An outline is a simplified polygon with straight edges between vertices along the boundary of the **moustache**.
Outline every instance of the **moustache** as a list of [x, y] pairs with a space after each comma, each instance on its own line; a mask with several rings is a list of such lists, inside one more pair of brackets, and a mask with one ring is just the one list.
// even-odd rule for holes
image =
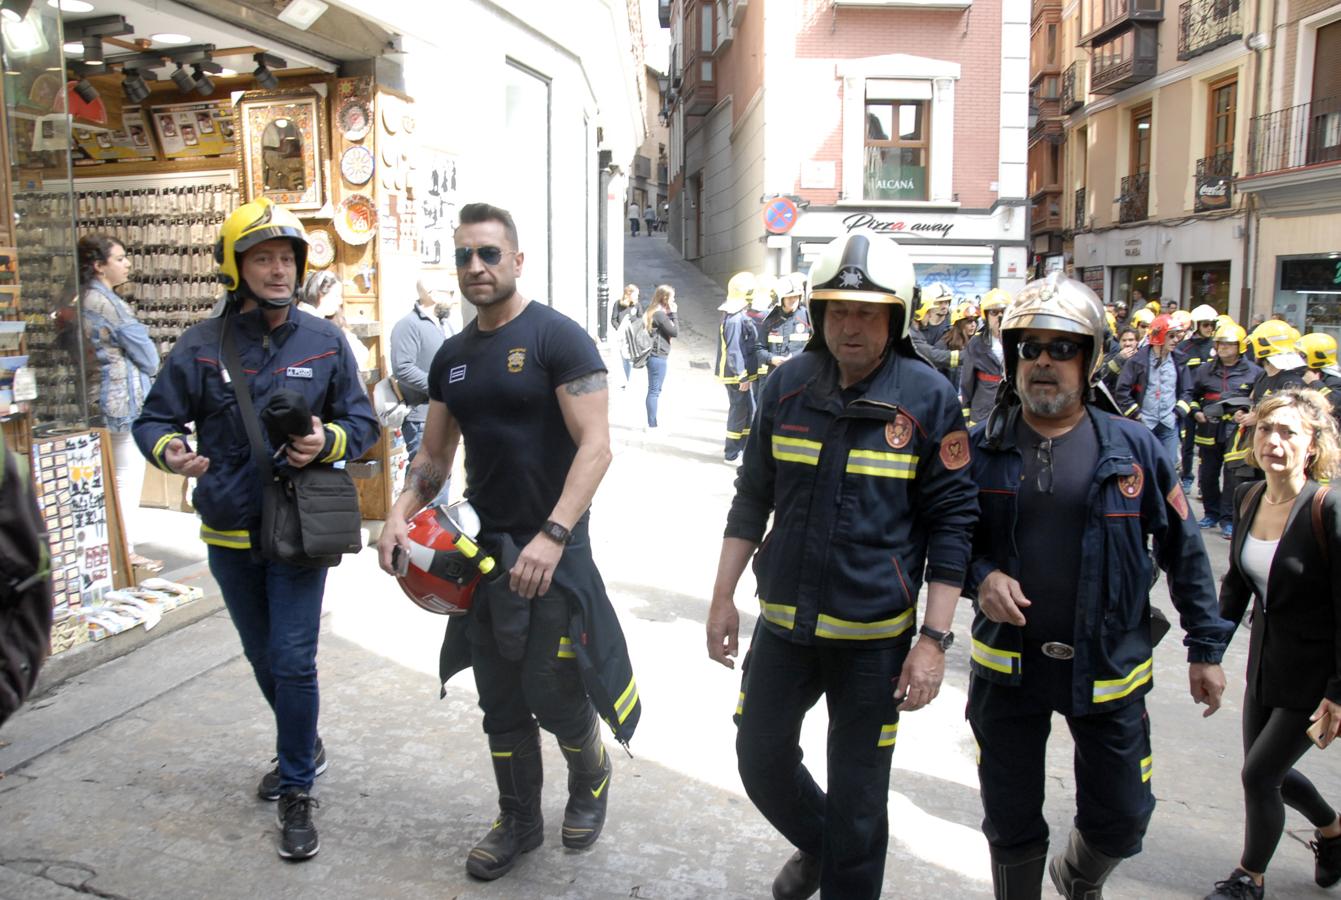
[[1058, 378], [1054, 375], [1040, 372], [1031, 375], [1028, 380], [1028, 385], [1045, 384], [1050, 384], [1055, 385], [1059, 383]]

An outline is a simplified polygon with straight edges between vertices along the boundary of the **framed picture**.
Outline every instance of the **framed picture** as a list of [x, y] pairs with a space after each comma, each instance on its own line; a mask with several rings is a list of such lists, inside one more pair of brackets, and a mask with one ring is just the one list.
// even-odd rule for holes
[[[154, 106], [146, 110], [165, 159], [183, 159], [222, 156], [233, 152], [237, 149], [231, 122], [233, 113], [227, 100]], [[131, 139], [129, 143], [131, 149], [152, 154], [152, 146], [144, 133], [143, 112], [128, 110], [124, 115], [124, 122]], [[105, 150], [102, 157], [93, 154], [96, 158], [118, 158], [105, 155], [114, 150]], [[113, 145], [117, 145], [114, 135]]]
[[320, 209], [325, 201], [325, 187], [322, 176], [328, 152], [326, 141], [325, 100], [316, 93], [252, 92], [236, 104], [245, 201], [266, 197], [295, 211]]

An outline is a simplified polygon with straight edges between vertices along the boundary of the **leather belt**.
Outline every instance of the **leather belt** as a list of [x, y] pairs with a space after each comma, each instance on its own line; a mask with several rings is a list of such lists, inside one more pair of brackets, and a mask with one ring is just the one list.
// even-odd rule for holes
[[1074, 649], [1071, 645], [1055, 641], [1050, 641], [1040, 645], [1039, 650], [1047, 657], [1058, 660], [1068, 660], [1073, 658], [1075, 653]]

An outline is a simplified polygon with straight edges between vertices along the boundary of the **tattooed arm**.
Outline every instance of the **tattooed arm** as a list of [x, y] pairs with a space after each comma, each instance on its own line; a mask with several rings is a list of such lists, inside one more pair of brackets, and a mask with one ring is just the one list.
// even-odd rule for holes
[[443, 402], [430, 401], [421, 445], [406, 475], [406, 487], [389, 512], [378, 542], [380, 564], [384, 571], [394, 574], [391, 558], [393, 548], [398, 544], [408, 550], [408, 521], [421, 509], [434, 499], [450, 475], [461, 434], [459, 426]]
[[[566, 528], [571, 528], [588, 508], [612, 458], [609, 438], [607, 377], [605, 371], [597, 371], [577, 378], [557, 387], [556, 395], [568, 432], [577, 446], [577, 451], [566, 477], [562, 493], [548, 518]], [[542, 533], [525, 546], [511, 572], [511, 588], [527, 598], [545, 594], [564, 547]]]

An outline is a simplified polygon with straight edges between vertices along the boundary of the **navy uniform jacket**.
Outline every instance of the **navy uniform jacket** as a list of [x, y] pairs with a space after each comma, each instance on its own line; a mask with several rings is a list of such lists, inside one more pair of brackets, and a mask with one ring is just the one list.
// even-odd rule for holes
[[1002, 362], [992, 353], [990, 333], [985, 329], [974, 335], [965, 348], [962, 362], [959, 389], [964, 407], [964, 415], [970, 424], [985, 421], [995, 403], [997, 393], [1004, 376]]
[[[1262, 369], [1241, 354], [1233, 366], [1227, 367], [1217, 358], [1201, 365], [1197, 368], [1189, 386], [1180, 398], [1186, 400], [1192, 412], [1201, 411], [1229, 398], [1247, 398]], [[1219, 417], [1209, 416], [1210, 422], [1197, 425], [1196, 444], [1204, 446], [1227, 444], [1237, 427], [1234, 423], [1232, 410], [1226, 411], [1222, 409]]]
[[754, 346], [756, 339], [756, 328], [744, 310], [723, 315], [719, 328], [719, 338], [714, 372], [718, 381], [724, 384], [737, 384], [742, 381], [754, 380], [755, 374], [755, 363]]
[[812, 335], [811, 321], [808, 308], [799, 305], [789, 316], [779, 304], [769, 312], [757, 337], [756, 348], [760, 372], [766, 372], [771, 366], [772, 357], [777, 356], [785, 359], [802, 352]]
[[[1283, 370], [1270, 375], [1262, 368], [1249, 394], [1253, 409], [1264, 399], [1274, 393], [1292, 387], [1305, 387], [1302, 377], [1303, 369]], [[1237, 477], [1252, 479], [1259, 477], [1257, 468], [1247, 464], [1246, 455], [1252, 444], [1254, 427], [1238, 425], [1225, 454], [1225, 466], [1235, 472]]]
[[1197, 336], [1184, 341], [1177, 345], [1172, 352], [1175, 358], [1176, 363], [1188, 369], [1195, 375], [1196, 369], [1204, 364], [1214, 362], [1218, 359], [1214, 349], [1213, 339]]
[[[1129, 418], [1138, 419], [1148, 378], [1150, 360], [1153, 352], [1149, 345], [1141, 348], [1124, 363], [1114, 395], [1120, 411]], [[1190, 412], [1187, 402], [1182, 399], [1191, 388], [1191, 379], [1187, 368], [1179, 363], [1175, 357], [1174, 362], [1176, 375], [1175, 390], [1175, 417], [1181, 419]]]
[[968, 441], [957, 399], [947, 380], [923, 360], [890, 350], [881, 366], [864, 381], [865, 393], [845, 402], [832, 355], [819, 349], [807, 351], [777, 370], [764, 384], [724, 535], [759, 543], [771, 511], [774, 525], [753, 559], [762, 614], [768, 628], [793, 643], [872, 646], [870, 642], [904, 640], [916, 624], [916, 602], [924, 578], [958, 587], [963, 581], [977, 504], [970, 475]]
[[189, 328], [169, 353], [133, 427], [134, 438], [141, 452], [164, 471], [169, 471], [164, 454], [173, 438], [185, 438], [194, 422], [197, 452], [209, 458], [209, 470], [199, 479], [191, 501], [202, 519], [201, 537], [206, 543], [240, 550], [250, 547], [249, 531], [261, 525], [261, 483], [232, 384], [226, 382], [221, 346], [222, 327], [226, 321], [233, 328], [236, 349], [249, 381], [254, 405], [259, 413], [275, 390], [287, 389], [299, 392], [324, 425], [326, 442], [313, 464], [358, 459], [377, 439], [380, 431], [346, 336], [335, 324], [291, 307], [287, 320], [272, 332], [259, 309], [206, 320]]
[[[1171, 598], [1180, 615], [1189, 662], [1219, 663], [1233, 627], [1220, 617], [1213, 578], [1199, 528], [1172, 465], [1148, 428], [1090, 406], [1079, 427], [1094, 427], [1099, 443], [1099, 459], [1090, 491], [1088, 522], [1082, 537], [1080, 569], [1077, 586], [1071, 707], [1060, 711], [1074, 716], [1102, 712], [1133, 702], [1151, 689], [1153, 676], [1149, 590], [1155, 579], [1147, 540], [1152, 539], [1155, 561], [1167, 572]], [[999, 447], [987, 447], [985, 424], [972, 430], [973, 476], [980, 489], [981, 514], [973, 537], [972, 560], [964, 592], [976, 602], [981, 582], [996, 569], [1017, 580], [1024, 565], [1048, 565], [1048, 560], [1021, 560], [1016, 556], [1017, 492], [1024, 461], [1014, 439], [1020, 407], [1011, 409]], [[972, 627], [971, 670], [974, 675], [1004, 685], [1018, 685], [1030, 659], [1024, 655], [1023, 630], [1017, 626], [990, 621], [979, 608]]]

